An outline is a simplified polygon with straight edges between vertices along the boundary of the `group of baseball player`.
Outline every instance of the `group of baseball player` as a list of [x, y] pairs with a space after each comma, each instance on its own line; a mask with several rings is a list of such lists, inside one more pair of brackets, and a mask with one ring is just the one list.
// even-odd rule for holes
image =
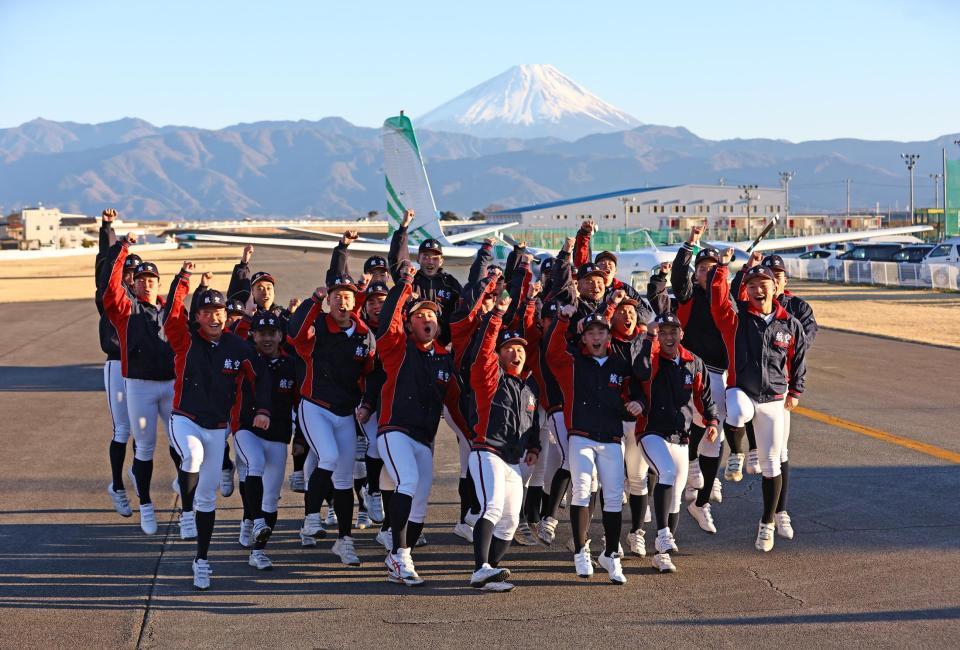
[[[464, 285], [443, 269], [443, 247], [433, 238], [420, 242], [416, 263], [409, 259], [407, 230], [415, 215], [409, 210], [393, 235], [387, 258], [370, 256], [357, 277], [349, 272], [349, 248], [358, 234], [348, 230], [333, 251], [325, 282], [304, 301], [276, 304], [276, 279], [267, 271], [250, 272], [253, 247], [247, 246], [225, 293], [211, 286], [212, 276], [186, 261], [162, 297], [157, 266], [130, 253], [133, 235], [118, 239], [112, 229], [115, 211], [104, 212], [96, 275], [101, 344], [107, 356], [104, 379], [114, 429], [109, 449], [112, 478], [106, 489], [119, 515], [133, 516], [128, 487], [136, 494], [141, 528], [148, 536], [158, 530], [150, 493], [158, 420], [165, 425], [180, 501], [179, 536], [195, 541], [194, 586], [209, 589], [212, 571], [208, 556], [218, 496], [231, 496], [237, 473], [243, 510], [238, 543], [250, 550], [249, 565], [261, 571], [273, 567], [264, 550], [277, 524], [281, 487], [292, 455], [291, 491], [303, 493], [302, 546], [313, 547], [330, 532], [333, 552], [345, 566], [361, 565], [352, 530], [378, 526], [388, 581], [411, 586], [422, 585], [411, 550], [423, 545], [440, 419], [445, 419], [460, 447], [459, 515], [452, 532], [474, 545], [473, 587], [493, 592], [513, 589], [504, 560], [513, 539], [523, 545], [555, 544], [561, 508], [568, 508], [574, 569], [584, 579], [596, 569], [588, 531], [599, 502], [603, 534], [595, 561], [614, 584], [624, 584], [623, 555], [647, 556], [645, 523], [655, 522], [652, 564], [659, 572], [675, 572], [676, 534], [682, 503], [703, 532], [717, 533], [711, 502], [722, 502], [720, 473], [724, 439], [730, 448], [723, 479], [740, 482], [744, 473], [762, 474], [762, 509], [754, 547], [764, 553], [795, 534], [787, 511], [790, 415], [804, 389], [805, 355], [818, 329], [809, 305], [789, 292], [782, 258], [753, 254], [731, 279], [732, 248], [722, 252], [700, 242], [703, 228], [694, 228], [672, 263], [665, 263], [653, 274], [644, 296], [616, 278], [617, 255], [606, 251], [591, 255], [592, 221], [587, 220], [554, 257], [535, 257], [519, 243], [501, 266], [495, 263], [492, 239], [480, 245]], [[132, 434], [134, 459], [125, 476], [126, 445]], [[629, 505], [629, 525], [623, 548], [623, 505]]]

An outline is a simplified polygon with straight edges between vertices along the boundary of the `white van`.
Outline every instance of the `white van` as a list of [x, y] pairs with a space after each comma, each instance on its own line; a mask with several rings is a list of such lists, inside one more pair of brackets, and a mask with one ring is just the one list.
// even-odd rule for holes
[[944, 288], [955, 289], [960, 288], [958, 281], [958, 275], [960, 275], [960, 237], [954, 237], [937, 245], [927, 254], [922, 263], [924, 276], [929, 279], [934, 288]]

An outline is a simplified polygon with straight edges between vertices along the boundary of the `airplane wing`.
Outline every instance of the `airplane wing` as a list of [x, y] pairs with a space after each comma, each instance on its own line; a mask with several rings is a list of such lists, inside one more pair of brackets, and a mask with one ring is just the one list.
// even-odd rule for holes
[[518, 221], [509, 223], [488, 226], [483, 226], [475, 229], [453, 234], [446, 235], [446, 239], [450, 244], [454, 244], [472, 239], [480, 238], [484, 235], [499, 232], [519, 225]]
[[[877, 237], [911, 234], [933, 230], [931, 226], [909, 226], [903, 227], [819, 234], [819, 235], [765, 239], [755, 246], [754, 251], [771, 251], [823, 245], [833, 243], [866, 239]], [[731, 244], [735, 248], [744, 250], [752, 243], [751, 239]]]
[[[283, 230], [288, 232], [306, 235], [319, 240], [334, 240], [338, 241], [342, 237], [342, 233], [335, 233], [327, 231], [321, 231], [298, 227], [284, 227]], [[375, 239], [361, 236], [356, 241], [375, 243], [381, 243], [382, 240]]]
[[[236, 235], [197, 234], [182, 234], [177, 236], [178, 241], [189, 242], [205, 242], [235, 245], [249, 245], [306, 251], [308, 250], [330, 251], [339, 243], [332, 240], [298, 239], [275, 237]], [[351, 252], [386, 255], [389, 251], [389, 243], [356, 241], [349, 246]], [[444, 247], [444, 257], [454, 259], [471, 259], [475, 257], [477, 248], [468, 246]], [[418, 247], [411, 244], [408, 248], [415, 260], [418, 251]]]

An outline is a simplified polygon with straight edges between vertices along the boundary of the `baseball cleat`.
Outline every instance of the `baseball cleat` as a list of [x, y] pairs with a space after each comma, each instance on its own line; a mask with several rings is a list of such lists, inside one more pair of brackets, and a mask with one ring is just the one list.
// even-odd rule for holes
[[251, 531], [253, 540], [258, 543], [264, 543], [268, 541], [272, 533], [271, 527], [267, 525], [264, 519], [259, 518], [253, 521], [253, 526]]
[[658, 531], [657, 537], [655, 540], [655, 548], [658, 554], [659, 553], [679, 552], [672, 533], [669, 528], [665, 528]]
[[132, 510], [125, 490], [123, 489], [114, 491], [112, 483], [107, 486], [108, 495], [111, 497], [115, 511], [123, 517], [132, 517]]
[[492, 568], [487, 562], [472, 574], [470, 581], [471, 587], [480, 588], [491, 582], [499, 582], [504, 580], [509, 576], [509, 572], [504, 569]]
[[309, 536], [316, 538], [321, 538], [325, 536], [326, 532], [321, 525], [319, 513], [310, 513], [305, 516], [301, 532], [302, 535]]
[[290, 472], [289, 481], [289, 487], [292, 492], [301, 493], [306, 493], [306, 482], [303, 470]]
[[731, 453], [728, 458], [727, 466], [724, 471], [724, 478], [729, 481], [738, 482], [742, 480], [743, 476], [744, 454], [740, 453]]
[[[389, 572], [388, 579], [409, 586], [420, 586], [425, 582], [416, 572], [411, 556], [409, 548], [401, 548], [397, 553], [388, 555], [386, 562]], [[395, 575], [395, 579], [391, 578]]]
[[194, 511], [187, 511], [185, 512], [181, 512], [179, 522], [180, 534], [181, 540], [192, 540], [197, 538], [198, 534], [196, 523], [195, 515]]
[[210, 586], [210, 576], [212, 572], [208, 561], [204, 559], [195, 559], [192, 565], [194, 577], [193, 585], [200, 590], [207, 590]]
[[415, 547], [423, 547], [429, 544], [425, 534], [421, 533], [415, 543]]
[[363, 511], [358, 511], [356, 520], [355, 527], [361, 530], [364, 530], [372, 525], [372, 521], [370, 517], [367, 512]]
[[552, 544], [556, 537], [556, 529], [559, 521], [549, 516], [540, 521], [537, 527], [537, 535], [542, 542], [548, 546]]
[[519, 524], [517, 529], [515, 532], [514, 540], [521, 546], [536, 546], [538, 543], [536, 538], [527, 522], [524, 521]]
[[767, 524], [762, 522], [759, 525], [757, 538], [755, 544], [756, 549], [763, 552], [768, 552], [774, 548], [774, 533], [775, 525], [772, 523]]
[[793, 539], [794, 533], [790, 516], [786, 511], [783, 511], [775, 513], [775, 523], [777, 535], [786, 539]]
[[683, 501], [693, 501], [697, 498], [699, 490], [696, 488], [688, 485], [688, 486], [684, 488], [683, 495]]
[[620, 585], [626, 584], [627, 580], [623, 572], [621, 561], [622, 553], [616, 552], [609, 556], [604, 552], [599, 555], [598, 560], [601, 567], [607, 571], [611, 582]]
[[249, 519], [242, 519], [240, 526], [240, 531], [238, 541], [241, 546], [245, 548], [249, 548], [253, 546], [253, 536], [254, 522]]
[[575, 569], [579, 578], [590, 578], [594, 572], [590, 551], [588, 546], [584, 546], [582, 550], [574, 555]]
[[473, 543], [473, 528], [468, 524], [464, 522], [461, 522], [456, 524], [453, 531], [455, 535], [463, 539], [469, 543]]
[[376, 541], [382, 545], [388, 553], [392, 552], [392, 547], [393, 543], [392, 536], [392, 531], [389, 529], [379, 531], [376, 537]]
[[272, 569], [272, 561], [266, 556], [262, 550], [253, 550], [248, 559], [248, 564], [260, 571]]
[[746, 473], [756, 475], [762, 472], [759, 460], [758, 450], [753, 449], [748, 451], [746, 462]]
[[139, 509], [140, 515], [140, 525], [143, 532], [148, 535], [152, 535], [156, 533], [158, 528], [155, 516], [154, 507], [152, 503], [148, 504], [141, 504]]
[[673, 563], [668, 553], [656, 553], [652, 559], [652, 566], [661, 573], [672, 572], [670, 573], [675, 573], [677, 569]]
[[716, 534], [717, 530], [712, 517], [711, 508], [709, 502], [702, 506], [697, 506], [696, 502], [692, 502], [687, 505], [687, 510], [691, 516], [695, 519], [702, 530], [710, 534]]
[[348, 536], [337, 539], [332, 548], [332, 552], [339, 557], [342, 563], [349, 566], [360, 566], [360, 560], [355, 551], [354, 541], [352, 537]]
[[464, 517], [464, 523], [473, 528], [479, 520], [479, 514], [476, 514], [469, 510]]
[[687, 487], [691, 487], [697, 489], [704, 487], [704, 479], [700, 467], [698, 458], [693, 460], [689, 461], [688, 470]]
[[371, 494], [367, 492], [366, 487], [363, 488], [364, 499], [367, 511], [372, 521], [377, 524], [382, 524], [384, 517], [384, 513], [383, 502], [381, 493], [377, 493]]
[[722, 484], [718, 478], [716, 478], [713, 483], [710, 495], [709, 500], [714, 502], [721, 503], [722, 501]]
[[645, 532], [642, 528], [638, 530], [631, 532], [627, 535], [628, 545], [631, 553], [637, 556], [642, 557], [646, 556], [645, 539]]
[[333, 507], [328, 507], [327, 514], [323, 522], [323, 527], [328, 530], [334, 530], [338, 529], [338, 520], [337, 516]]

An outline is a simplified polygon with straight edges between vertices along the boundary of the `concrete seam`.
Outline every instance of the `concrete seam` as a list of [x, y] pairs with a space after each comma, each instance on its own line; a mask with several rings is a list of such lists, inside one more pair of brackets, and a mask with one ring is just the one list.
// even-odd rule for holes
[[144, 640], [144, 637], [151, 613], [151, 607], [156, 590], [160, 566], [173, 528], [179, 502], [179, 496], [176, 496], [174, 502], [171, 514], [169, 518], [155, 566], [153, 575], [151, 579], [150, 586], [137, 640], [136, 648], [141, 648]]

